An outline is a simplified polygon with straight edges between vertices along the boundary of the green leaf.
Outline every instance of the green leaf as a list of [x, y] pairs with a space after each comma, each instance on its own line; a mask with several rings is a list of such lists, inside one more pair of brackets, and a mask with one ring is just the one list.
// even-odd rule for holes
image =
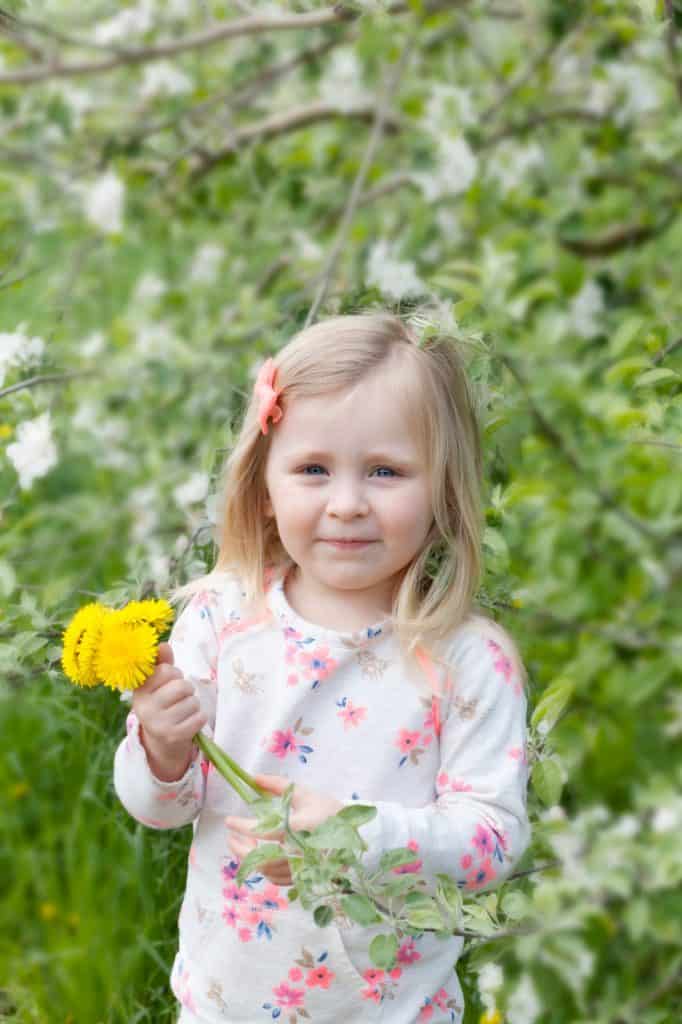
[[526, 896], [521, 891], [511, 891], [504, 896], [501, 903], [501, 908], [505, 915], [512, 920], [517, 921], [529, 916], [530, 912], [530, 902]]
[[385, 852], [381, 857], [379, 864], [379, 871], [384, 872], [391, 870], [390, 869], [415, 861], [415, 852], [407, 848], [396, 848]]
[[548, 807], [556, 805], [559, 800], [563, 784], [562, 773], [559, 763], [554, 758], [547, 758], [536, 763], [533, 768], [531, 776], [532, 785], [540, 800]]
[[429, 900], [430, 906], [410, 908], [406, 915], [408, 923], [413, 927], [422, 930], [442, 930], [446, 928], [446, 924], [435, 900]]
[[353, 826], [357, 827], [375, 818], [377, 814], [377, 808], [371, 805], [349, 804], [336, 814], [334, 818], [339, 819]]
[[342, 906], [347, 916], [357, 923], [364, 926], [378, 923], [381, 919], [371, 901], [362, 894], [354, 894], [342, 896], [341, 901]]
[[326, 927], [332, 920], [334, 915], [331, 907], [324, 905], [316, 907], [313, 914], [315, 924], [320, 927]]
[[551, 731], [564, 708], [571, 698], [575, 688], [575, 682], [571, 679], [564, 677], [558, 677], [545, 690], [536, 707], [531, 717], [531, 725], [544, 735]]
[[644, 373], [635, 380], [634, 387], [644, 387], [653, 385], [665, 380], [679, 380], [681, 375], [668, 368], [655, 368]]
[[450, 913], [454, 916], [456, 920], [460, 917], [463, 901], [462, 893], [459, 887], [453, 879], [446, 875], [442, 874], [437, 874], [437, 897], [445, 906]]
[[359, 838], [351, 825], [343, 821], [338, 821], [338, 815], [328, 819], [321, 825], [312, 831], [306, 841], [309, 846], [319, 849], [342, 849], [357, 850], [359, 846]]
[[398, 944], [397, 937], [393, 934], [382, 934], [374, 937], [369, 946], [369, 953], [371, 961], [380, 969], [388, 970], [395, 966]]
[[281, 845], [276, 843], [264, 843], [251, 851], [242, 861], [236, 877], [239, 884], [242, 884], [246, 877], [263, 864], [269, 861], [282, 859], [283, 853], [283, 849]]

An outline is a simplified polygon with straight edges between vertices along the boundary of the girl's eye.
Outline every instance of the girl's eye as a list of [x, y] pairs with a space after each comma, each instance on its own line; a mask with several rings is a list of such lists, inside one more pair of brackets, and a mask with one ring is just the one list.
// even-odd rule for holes
[[[311, 471], [320, 470], [325, 471], [321, 465], [317, 464], [310, 464], [312, 465], [302, 466], [301, 471], [306, 475], [311, 475], [316, 476], [320, 474]], [[390, 467], [386, 466], [376, 467], [375, 472], [386, 471], [392, 476], [397, 476], [397, 472]]]

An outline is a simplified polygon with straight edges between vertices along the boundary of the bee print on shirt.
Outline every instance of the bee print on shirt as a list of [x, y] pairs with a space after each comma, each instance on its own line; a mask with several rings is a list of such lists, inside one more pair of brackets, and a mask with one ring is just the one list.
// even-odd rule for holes
[[262, 680], [264, 676], [260, 673], [250, 673], [245, 670], [242, 660], [237, 658], [232, 661], [233, 679], [233, 685], [239, 689], [243, 694], [251, 694], [262, 693], [262, 687], [256, 685], [254, 680]]

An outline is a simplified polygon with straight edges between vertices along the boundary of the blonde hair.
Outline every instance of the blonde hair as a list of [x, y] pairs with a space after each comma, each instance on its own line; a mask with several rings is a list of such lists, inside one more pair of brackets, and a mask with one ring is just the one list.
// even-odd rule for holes
[[[482, 576], [483, 480], [481, 437], [475, 398], [457, 339], [441, 333], [420, 340], [416, 330], [394, 313], [370, 311], [332, 317], [301, 330], [273, 357], [282, 414], [297, 397], [314, 397], [355, 386], [370, 373], [398, 370], [406, 400], [406, 410], [430, 472], [433, 523], [423, 548], [408, 566], [393, 599], [392, 618], [401, 653], [409, 664], [424, 646], [438, 662], [445, 653], [444, 645], [459, 625], [472, 621], [488, 628], [524, 672], [515, 647], [505, 630], [472, 606]], [[279, 572], [292, 563], [277, 533], [275, 520], [266, 516], [265, 466], [274, 425], [263, 436], [258, 421], [258, 400], [252, 393], [236, 442], [222, 466], [217, 530], [218, 554], [213, 571], [173, 591], [174, 601], [204, 589], [225, 573], [239, 577], [249, 606], [264, 610], [266, 571]]]

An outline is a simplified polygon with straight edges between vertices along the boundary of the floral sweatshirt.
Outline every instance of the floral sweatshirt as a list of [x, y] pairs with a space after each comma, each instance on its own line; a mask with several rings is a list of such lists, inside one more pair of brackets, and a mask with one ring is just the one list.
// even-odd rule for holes
[[[408, 677], [389, 618], [355, 633], [338, 632], [305, 621], [289, 606], [282, 573], [269, 580], [266, 613], [256, 620], [247, 616], [239, 580], [228, 574], [221, 583], [194, 595], [176, 620], [170, 639], [175, 663], [192, 682], [209, 720], [205, 730], [248, 771], [281, 774], [345, 801], [375, 804], [377, 816], [361, 827], [370, 870], [387, 848], [410, 847], [416, 860], [393, 870], [451, 875], [465, 892], [494, 887], [508, 875], [530, 841], [527, 813], [526, 698], [518, 671], [504, 650], [504, 635], [475, 615], [454, 631], [448, 646], [449, 685], [438, 698], [424, 681]], [[464, 1000], [454, 967], [464, 943], [459, 935], [443, 942], [427, 932], [401, 941], [394, 970], [375, 969], [367, 951], [372, 938], [383, 929], [336, 920], [321, 929], [298, 901], [288, 903], [287, 890], [254, 873], [240, 886], [235, 881], [238, 865], [229, 848], [225, 816], [249, 814], [246, 806], [198, 751], [186, 774], [175, 783], [157, 780], [149, 768], [134, 712], [128, 714], [126, 735], [115, 754], [114, 785], [121, 802], [135, 819], [155, 830], [193, 825], [185, 892], [179, 917], [179, 944], [171, 974], [171, 988], [183, 1007], [181, 1020], [209, 1023], [254, 1024], [279, 1019], [289, 1024], [385, 1021], [391, 1023], [462, 1021]]]

